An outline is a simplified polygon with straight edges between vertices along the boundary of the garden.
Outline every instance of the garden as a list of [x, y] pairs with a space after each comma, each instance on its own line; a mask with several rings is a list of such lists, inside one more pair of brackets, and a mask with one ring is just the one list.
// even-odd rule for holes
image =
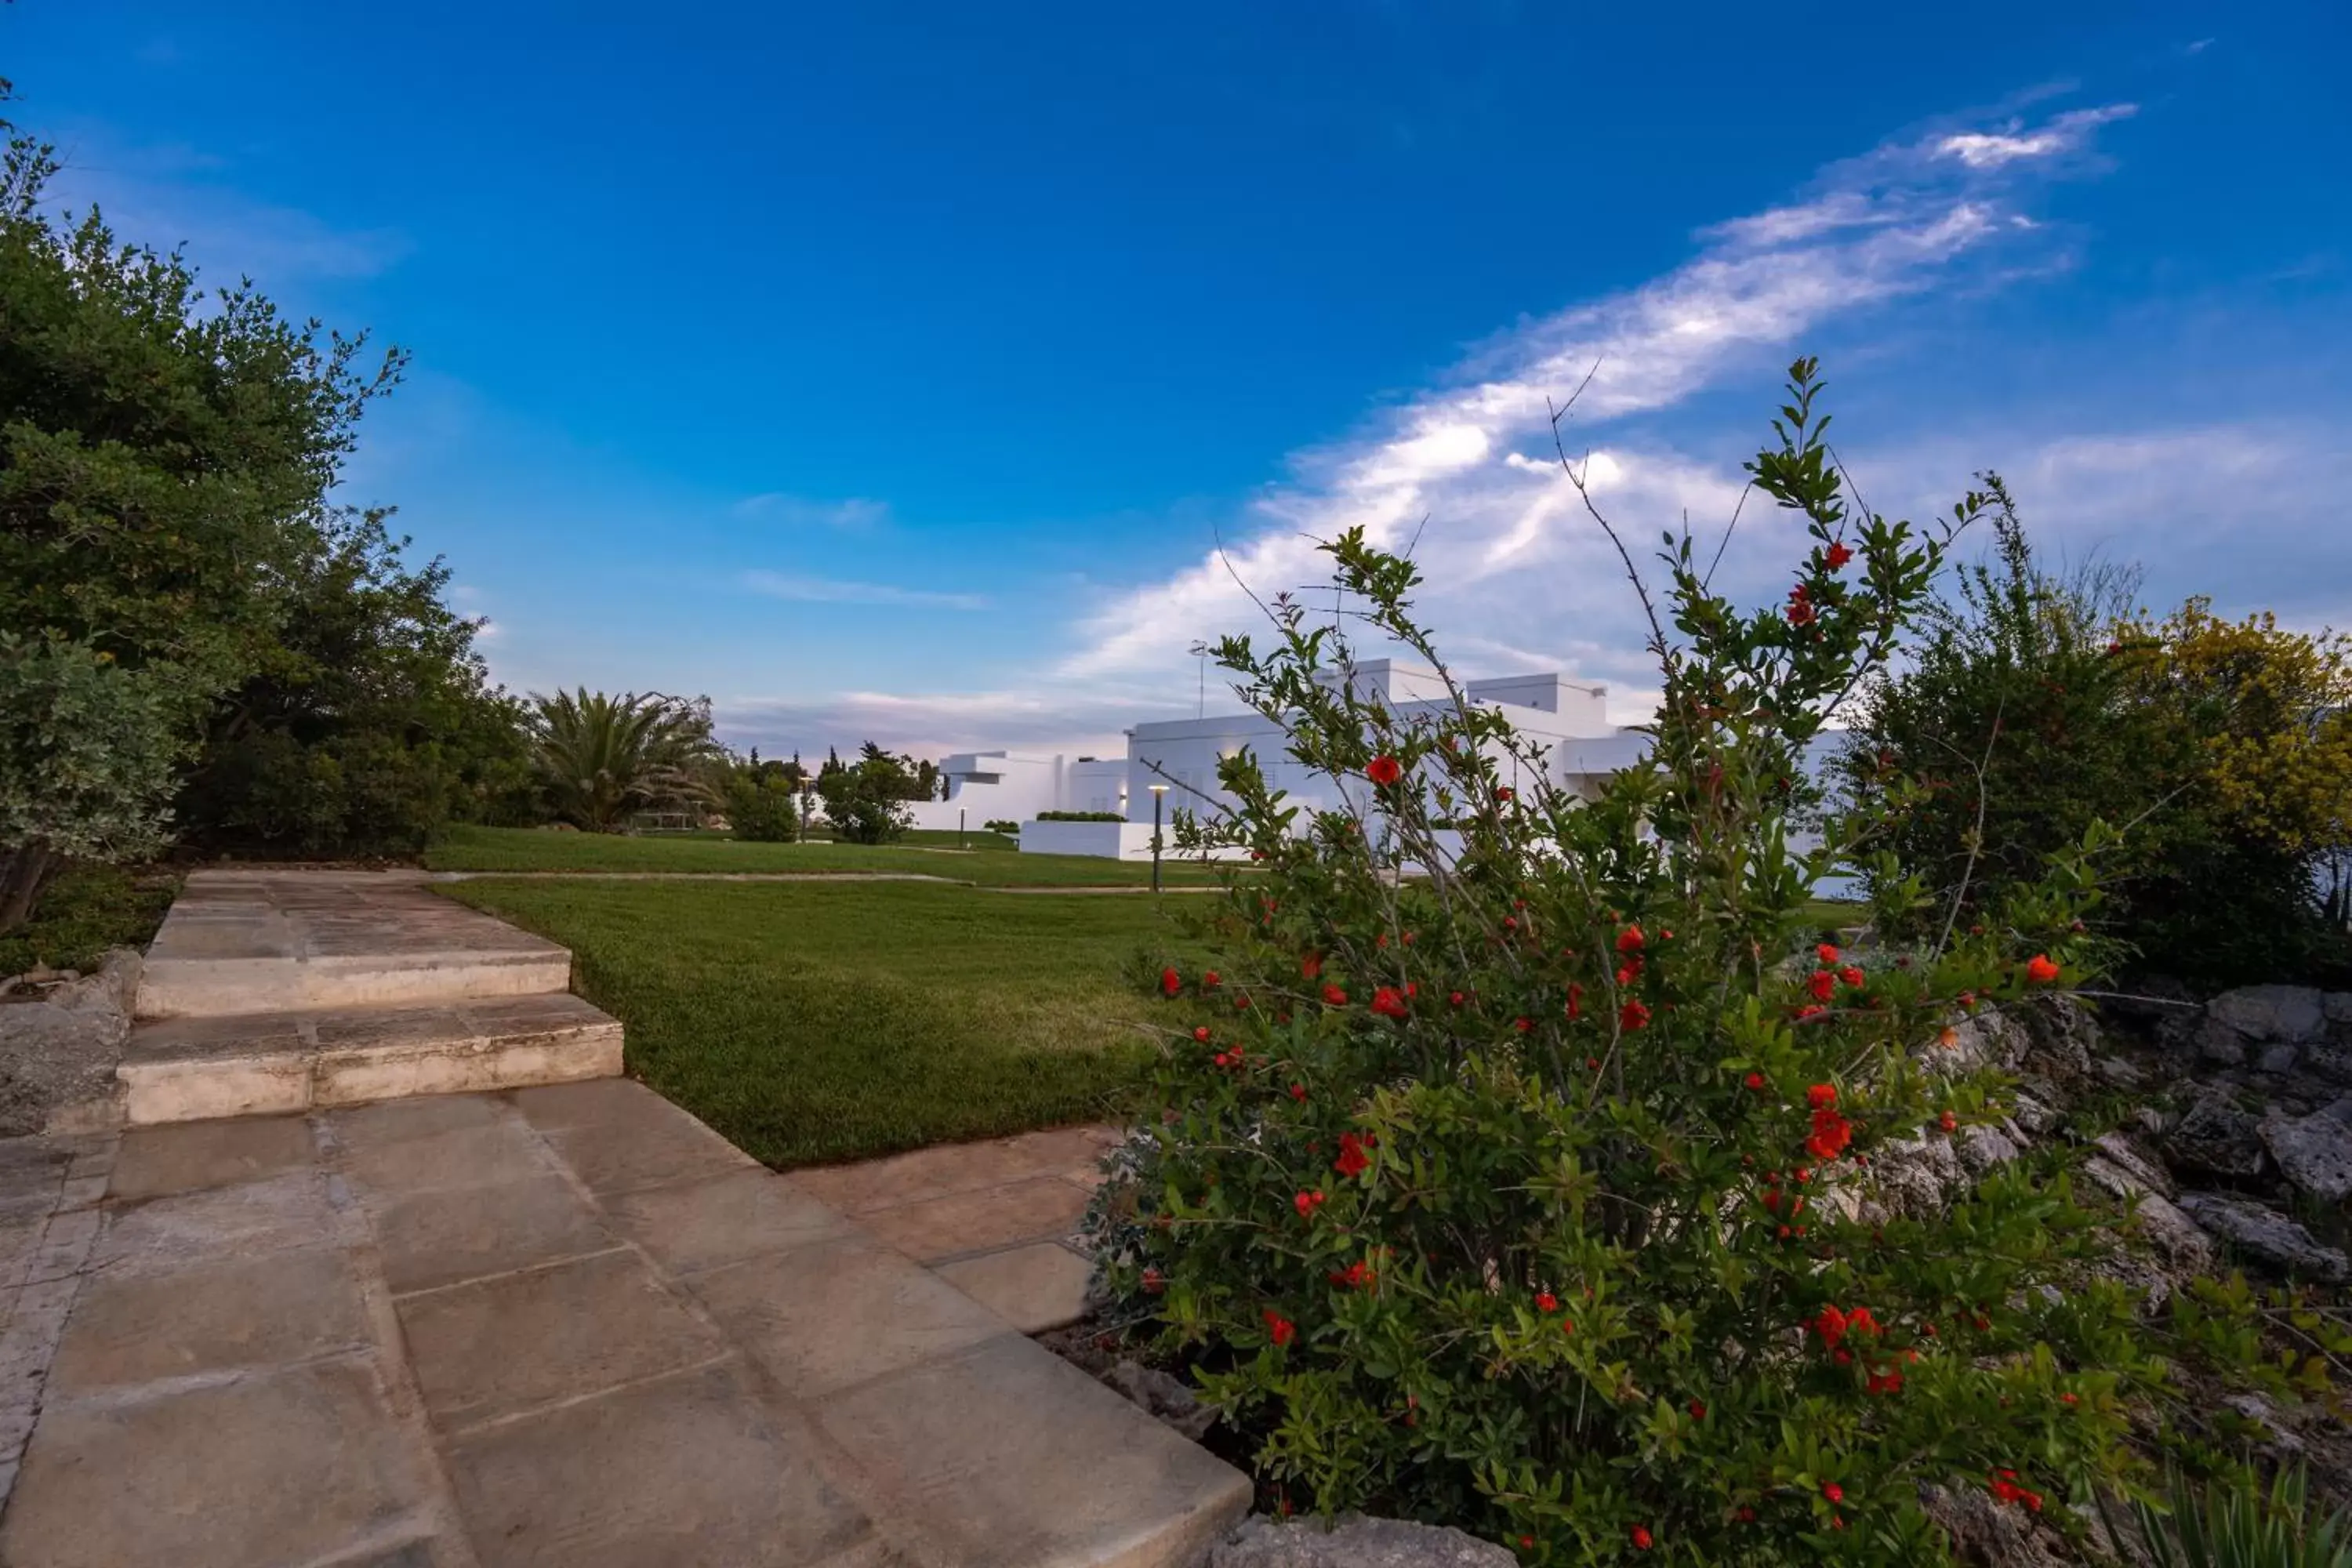
[[1708, 539], [1682, 529], [1642, 557], [1560, 446], [1559, 467], [1645, 609], [1660, 696], [1648, 756], [1589, 799], [1541, 783], [1548, 772], [1491, 705], [1402, 716], [1344, 679], [1351, 640], [1446, 665], [1414, 609], [1415, 565], [1356, 531], [1324, 542], [1348, 632], [1285, 604], [1211, 656], [1300, 763], [1347, 784], [1349, 805], [1305, 813], [1244, 752], [1223, 765], [1229, 816], [1177, 816], [1162, 898], [1145, 866], [1020, 853], [1002, 833], [913, 834], [938, 770], [874, 745], [812, 765], [723, 746], [703, 698], [499, 689], [438, 562], [415, 563], [383, 512], [341, 508], [336, 489], [365, 408], [397, 384], [405, 357], [286, 319], [247, 286], [203, 296], [190, 267], [43, 208], [49, 149], [12, 137], [0, 222], [0, 973], [75, 967], [152, 932], [184, 867], [215, 858], [424, 865], [446, 893], [569, 946], [581, 993], [626, 1023], [630, 1070], [766, 1163], [786, 1168], [1094, 1120], [1131, 1127], [1088, 1217], [1100, 1285], [1084, 1345], [1172, 1385], [1272, 1515], [1367, 1513], [1456, 1532], [1492, 1561], [1524, 1563], [2348, 1563], [2347, 1199], [2352, 1199], [2352, 642], [2189, 602], [2151, 615], [2128, 564], [2053, 572], [1998, 477], [1916, 525], [1860, 505], [1827, 438], [1819, 367], [1801, 360], [1747, 481], [1786, 543], [1786, 582], [1761, 605], [1717, 591]]

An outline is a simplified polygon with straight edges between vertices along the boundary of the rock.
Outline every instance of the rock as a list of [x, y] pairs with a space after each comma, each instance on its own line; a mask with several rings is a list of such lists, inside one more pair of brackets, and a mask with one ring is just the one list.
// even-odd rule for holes
[[2352, 1026], [2352, 992], [2324, 993], [2322, 999], [2323, 1018], [2330, 1025]]
[[2200, 1098], [2167, 1139], [2167, 1151], [2174, 1166], [2226, 1178], [2252, 1178], [2262, 1172], [2265, 1156], [2256, 1118], [2234, 1106], [2224, 1093], [2209, 1092]]
[[2343, 1252], [2319, 1244], [2304, 1226], [2283, 1215], [2247, 1199], [2214, 1193], [2191, 1193], [2181, 1197], [2179, 1206], [2199, 1226], [2252, 1255], [2281, 1268], [2329, 1283], [2340, 1283], [2352, 1277], [2352, 1262]]
[[2015, 1095], [2012, 1114], [2014, 1121], [2027, 1133], [2038, 1136], [2047, 1133], [2058, 1125], [2059, 1116], [2052, 1108], [2032, 1096], [2021, 1093]]
[[1922, 1219], [1940, 1213], [1947, 1201], [1967, 1185], [1968, 1175], [1949, 1139], [1937, 1137], [1890, 1140], [1874, 1154], [1872, 1170], [1882, 1203], [1892, 1215]]
[[2211, 1237], [2180, 1208], [2165, 1197], [2152, 1192], [2137, 1195], [2133, 1216], [2139, 1231], [2169, 1266], [2184, 1274], [2210, 1272], [2219, 1263], [2219, 1252]]
[[2105, 1042], [2096, 1019], [2084, 1004], [2071, 996], [2053, 996], [2029, 1005], [2021, 1026], [2016, 1026], [2027, 1051], [2043, 1070], [2061, 1081], [2073, 1081], [2091, 1073], [2095, 1060], [2105, 1053]]
[[138, 988], [141, 957], [134, 950], [111, 952], [95, 974], [69, 978], [51, 971], [49, 988], [37, 999], [0, 1003], [0, 1136], [39, 1133], [56, 1119], [79, 1120], [112, 1101], [115, 1068], [130, 1027], [131, 1007]]
[[1950, 1536], [1957, 1559], [1975, 1568], [2065, 1568], [2073, 1560], [2054, 1535], [2039, 1528], [2034, 1515], [2021, 1507], [2003, 1507], [1979, 1487], [1944, 1488], [1922, 1485], [1919, 1494], [1922, 1510]]
[[2094, 1140], [2094, 1147], [2144, 1187], [2168, 1198], [2174, 1194], [2174, 1186], [2159, 1163], [2146, 1154], [2121, 1131], [2109, 1131]]
[[2095, 1059], [2093, 1066], [2095, 1075], [2114, 1087], [2127, 1089], [2139, 1087], [2145, 1080], [2146, 1076], [2139, 1065], [2126, 1058], [2104, 1056]]
[[2352, 1094], [2335, 1099], [2318, 1112], [2347, 1125], [2352, 1125]]
[[1955, 1140], [1958, 1162], [1970, 1175], [1980, 1178], [1998, 1166], [2016, 1160], [2021, 1152], [2017, 1144], [2001, 1131], [1988, 1126], [1972, 1126], [1963, 1130]]
[[2328, 1203], [2339, 1203], [2352, 1194], [2352, 1127], [2324, 1111], [2297, 1119], [2273, 1114], [2263, 1122], [2259, 1133], [2284, 1176], [2298, 1188]]
[[1206, 1568], [1516, 1568], [1517, 1559], [1508, 1549], [1454, 1530], [1399, 1521], [1344, 1516], [1327, 1528], [1320, 1521], [1304, 1520], [1279, 1524], [1258, 1515], [1251, 1518], [1210, 1551]]
[[2193, 1037], [2198, 1056], [2202, 1061], [2221, 1066], [2237, 1066], [2244, 1061], [2247, 1050], [2247, 1038], [2241, 1031], [2220, 1018], [2209, 1017], [2198, 1028]]
[[2281, 1076], [2293, 1072], [2299, 1058], [2300, 1047], [2294, 1043], [2280, 1042], [2264, 1047], [2257, 1058], [2256, 1068], [2261, 1073]]
[[2352, 1045], [2326, 1043], [2305, 1047], [2301, 1054], [2305, 1068], [2318, 1078], [2336, 1086], [2352, 1085]]
[[1100, 1375], [1100, 1380], [1189, 1439], [1198, 1442], [1216, 1420], [1217, 1410], [1201, 1403], [1187, 1385], [1168, 1373], [1145, 1366], [1131, 1360], [1122, 1360]]
[[2222, 994], [2208, 1003], [2208, 1015], [2256, 1041], [2307, 1042], [2320, 1039], [2325, 1032], [2326, 1016], [2322, 993], [2314, 987], [2270, 984], [2246, 987]]
[[2225, 1407], [2262, 1430], [2263, 1441], [2279, 1454], [2288, 1456], [2301, 1454], [2305, 1446], [2300, 1436], [2280, 1422], [2272, 1405], [2258, 1394], [2244, 1393], [2225, 1396], [2221, 1402]]

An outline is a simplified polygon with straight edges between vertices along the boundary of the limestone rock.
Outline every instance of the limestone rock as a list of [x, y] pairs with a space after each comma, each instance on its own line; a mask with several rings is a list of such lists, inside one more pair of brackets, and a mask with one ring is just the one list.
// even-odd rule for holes
[[1920, 1489], [1921, 1509], [1951, 1537], [1956, 1557], [1974, 1568], [2064, 1568], [2073, 1561], [2055, 1536], [2039, 1528], [2034, 1516], [2021, 1507], [2003, 1507], [1980, 1488], [1963, 1487], [1950, 1489], [1925, 1485]]
[[2328, 1203], [2337, 1203], [2352, 1195], [2352, 1127], [2325, 1110], [2297, 1119], [2274, 1114], [2263, 1121], [2259, 1133], [2284, 1175], [2294, 1185]]
[[2218, 1264], [2219, 1253], [2212, 1240], [2182, 1209], [2165, 1197], [2150, 1191], [2138, 1196], [2133, 1216], [2140, 1232], [2171, 1267], [2185, 1273], [2210, 1273]]
[[1891, 1140], [1875, 1153], [1872, 1169], [1882, 1202], [1892, 1214], [1921, 1219], [1939, 1213], [1948, 1200], [1965, 1186], [1969, 1179], [1950, 1140], [1939, 1136]]
[[1170, 1373], [1122, 1359], [1100, 1375], [1103, 1382], [1189, 1439], [1199, 1441], [1216, 1419], [1217, 1410], [1200, 1402], [1189, 1387]]
[[2265, 1157], [2256, 1118], [2234, 1106], [2225, 1093], [2209, 1092], [2201, 1096], [2167, 1138], [2167, 1151], [2174, 1166], [2229, 1178], [2251, 1178], [2261, 1173]]
[[2220, 1194], [2194, 1193], [2183, 1195], [2179, 1205], [2200, 1226], [2248, 1253], [2281, 1268], [2309, 1276], [2326, 1283], [2340, 1283], [2352, 1277], [2352, 1262], [2342, 1251], [2319, 1244], [2304, 1226], [2286, 1216], [2251, 1200]]
[[1210, 1551], [1206, 1568], [1516, 1568], [1517, 1559], [1508, 1549], [1454, 1530], [1399, 1521], [1344, 1516], [1327, 1530], [1320, 1521], [1305, 1520], [1278, 1524], [1261, 1516], [1252, 1518]]
[[0, 1003], [0, 1135], [39, 1133], [57, 1117], [110, 1100], [139, 982], [141, 956], [125, 948], [110, 953], [95, 974], [58, 978], [40, 997]]
[[2352, 1026], [2352, 993], [2334, 992], [2324, 994], [2322, 999], [2323, 1016], [2326, 1023], [2333, 1026]]
[[2221, 1066], [2237, 1066], [2244, 1061], [2247, 1050], [2247, 1038], [2240, 1030], [2219, 1017], [2207, 1017], [2197, 1029], [2194, 1039], [2198, 1056], [2204, 1062]]
[[2300, 1043], [2320, 1039], [2325, 1032], [2326, 1016], [2322, 992], [2311, 987], [2270, 984], [2246, 987], [2221, 994], [2208, 1004], [2208, 1016], [2220, 1021], [2254, 1040]]
[[2094, 1147], [2144, 1187], [2168, 1198], [2175, 1194], [2173, 1184], [2160, 1163], [2148, 1156], [2121, 1131], [2109, 1131], [2094, 1140]]
[[2027, 1094], [2021, 1093], [2014, 1096], [2013, 1120], [2025, 1133], [2039, 1136], [2049, 1132], [2058, 1125], [2058, 1113], [2040, 1100]]
[[1980, 1178], [1998, 1166], [2016, 1160], [2021, 1152], [2016, 1143], [2000, 1131], [1988, 1126], [1971, 1126], [1962, 1131], [1956, 1139], [1958, 1160], [1970, 1175]]
[[2282, 1077], [2294, 1071], [2299, 1059], [2300, 1047], [2292, 1042], [2279, 1042], [2263, 1047], [2257, 1058], [2256, 1068], [2261, 1073]]

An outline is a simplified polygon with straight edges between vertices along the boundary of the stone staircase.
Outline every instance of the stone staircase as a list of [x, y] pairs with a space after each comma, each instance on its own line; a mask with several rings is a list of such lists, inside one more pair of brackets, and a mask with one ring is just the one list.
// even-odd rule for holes
[[433, 894], [421, 873], [213, 870], [193, 873], [150, 949], [138, 987], [135, 1021], [117, 1071], [123, 1118], [132, 1126], [244, 1115], [286, 1113], [412, 1096], [503, 1089], [617, 1075], [622, 1069], [622, 1025], [569, 993], [570, 954], [562, 948]]

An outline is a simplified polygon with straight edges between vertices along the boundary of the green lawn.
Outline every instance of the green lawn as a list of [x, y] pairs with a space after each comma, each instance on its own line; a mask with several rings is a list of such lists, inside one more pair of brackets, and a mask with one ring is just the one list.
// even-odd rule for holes
[[107, 948], [118, 946], [143, 947], [153, 935], [181, 883], [178, 874], [158, 868], [88, 866], [66, 870], [45, 890], [29, 921], [0, 939], [0, 976], [13, 975], [42, 963], [53, 968], [91, 969]]
[[[433, 869], [485, 871], [856, 872], [912, 872], [991, 886], [1108, 886], [1149, 884], [1150, 865], [1096, 858], [1026, 854], [993, 847], [963, 851], [924, 842], [873, 847], [824, 842], [784, 844], [682, 836], [620, 836], [457, 825], [427, 851], [425, 863]], [[1166, 882], [1198, 885], [1214, 880], [1198, 863], [1171, 860], [1162, 866]]]
[[779, 1167], [860, 1157], [1113, 1115], [1150, 1050], [1135, 1026], [1150, 1005], [1129, 976], [1137, 962], [1183, 950], [1171, 917], [1150, 898], [1020, 897], [924, 883], [686, 883], [482, 879], [444, 886], [441, 891], [566, 944], [574, 953], [574, 988], [625, 1023], [629, 1069], [761, 1160]]

